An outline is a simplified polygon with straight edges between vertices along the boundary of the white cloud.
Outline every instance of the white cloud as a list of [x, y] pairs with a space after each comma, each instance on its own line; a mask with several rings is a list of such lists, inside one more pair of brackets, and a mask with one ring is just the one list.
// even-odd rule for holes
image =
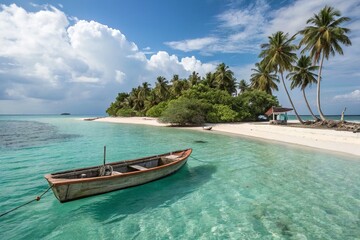
[[215, 64], [208, 63], [204, 64], [202, 63], [193, 56], [191, 57], [186, 57], [181, 59], [181, 64], [183, 65], [184, 69], [188, 71], [188, 72], [192, 72], [194, 71], [199, 73], [201, 77], [202, 76], [205, 76], [206, 73], [214, 71], [216, 67]]
[[[268, 36], [278, 31], [288, 32], [291, 36], [306, 26], [306, 21], [326, 5], [334, 6], [346, 16], [350, 17], [354, 20], [359, 20], [360, 10], [357, 0], [350, 0], [346, 1], [340, 0], [315, 1], [301, 0], [294, 1], [289, 4], [274, 10], [270, 6], [267, 0], [261, 0], [247, 2], [241, 1], [241, 5], [235, 5], [216, 16], [217, 26], [209, 35], [194, 39], [188, 39], [164, 43], [175, 49], [187, 52], [192, 51], [198, 51], [203, 54], [209, 55], [219, 53], [245, 53], [258, 54], [260, 44], [266, 42]], [[354, 23], [347, 23], [352, 30], [359, 30], [359, 25]]]
[[[169, 78], [174, 74], [178, 74], [183, 77], [187, 76], [193, 71], [204, 72], [214, 66], [208, 64], [204, 64], [192, 57], [193, 65], [189, 66], [189, 61], [183, 59], [179, 61], [177, 56], [161, 51], [147, 58], [145, 54], [139, 50], [136, 44], [126, 39], [125, 35], [118, 30], [94, 21], [77, 20], [71, 24], [68, 17], [61, 11], [49, 5], [37, 12], [29, 12], [13, 3], [9, 6], [0, 4], [0, 113], [12, 112], [14, 108], [9, 103], [24, 105], [20, 102], [28, 101], [42, 108], [42, 112], [54, 111], [54, 107], [66, 111], [84, 109], [84, 105], [90, 101], [96, 102], [94, 111], [103, 112], [119, 91], [127, 91], [144, 81], [154, 82], [159, 74]], [[24, 108], [23, 112], [31, 111], [32, 108]], [[48, 105], [48, 109], [43, 108]]]
[[126, 75], [125, 73], [118, 70], [115, 70], [115, 80], [120, 83], [123, 83], [125, 79]]
[[181, 77], [187, 77], [191, 72], [195, 71], [202, 75], [210, 71], [212, 71], [217, 67], [213, 64], [208, 64], [210, 63], [204, 64], [193, 56], [191, 57], [187, 57], [183, 58], [179, 61], [178, 57], [174, 55], [170, 55], [166, 52], [160, 51], [156, 54], [151, 56], [148, 66], [150, 70], [154, 70], [167, 78], [172, 77], [173, 74], [177, 74]]
[[300, 30], [305, 27], [307, 19], [313, 17], [313, 15], [318, 13], [325, 5], [332, 6], [341, 11], [341, 13], [348, 17], [357, 18], [360, 14], [357, 0], [349, 0], [345, 1], [341, 0], [314, 1], [302, 0], [298, 0], [287, 6], [281, 8], [273, 12], [269, 25], [266, 29], [265, 34], [267, 36], [277, 31], [289, 32], [290, 34], [294, 34]]
[[360, 90], [358, 89], [359, 90], [354, 90], [354, 91], [347, 94], [340, 95], [336, 95], [334, 98], [334, 100], [341, 100], [352, 101], [356, 101], [360, 102]]
[[197, 50], [200, 50], [204, 48], [208, 47], [208, 46], [218, 42], [218, 39], [213, 37], [204, 37], [206, 38], [189, 39], [191, 40], [178, 41], [166, 42], [165, 44], [173, 48], [174, 49], [180, 50], [186, 52]]
[[248, 52], [253, 53], [258, 50], [260, 41], [264, 38], [263, 34], [267, 25], [268, 20], [266, 18], [267, 12], [270, 8], [266, 1], [262, 0], [257, 0], [242, 8], [231, 8], [216, 16], [216, 19], [218, 23], [218, 27], [214, 31], [211, 36], [206, 36], [202, 38], [191, 39], [187, 39], [180, 41], [166, 42], [167, 45], [175, 49], [187, 52], [192, 51], [200, 51], [201, 53], [206, 55], [214, 53], [246, 53]]

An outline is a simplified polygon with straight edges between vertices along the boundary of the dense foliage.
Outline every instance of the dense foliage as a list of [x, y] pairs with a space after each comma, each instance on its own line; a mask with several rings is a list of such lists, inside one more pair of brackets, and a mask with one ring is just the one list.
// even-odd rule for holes
[[[149, 83], [146, 82], [134, 89], [129, 93], [119, 93], [116, 99], [107, 110], [107, 113], [112, 116], [121, 116], [125, 117], [134, 116], [138, 116], [159, 117], [161, 121], [171, 123], [177, 125], [198, 125], [208, 122], [214, 123], [219, 122], [231, 122], [249, 120], [257, 120], [259, 115], [262, 115], [270, 107], [279, 105], [276, 97], [259, 90], [254, 89], [248, 86], [243, 79], [239, 85], [233, 76], [233, 72], [224, 64], [220, 64], [215, 73], [207, 73], [205, 77], [200, 77], [195, 71], [190, 75], [188, 79], [180, 79], [178, 75], [174, 75], [170, 82], [163, 77], [158, 77], [155, 84], [155, 88], [151, 88]], [[237, 94], [236, 86], [239, 86], [239, 94]]]
[[211, 106], [210, 104], [203, 100], [195, 99], [189, 99], [184, 97], [180, 97], [180, 98], [173, 100], [169, 102], [168, 106], [162, 114], [159, 121], [163, 122], [170, 123], [182, 126], [189, 125], [199, 125], [204, 123], [206, 119], [206, 114], [208, 110]]

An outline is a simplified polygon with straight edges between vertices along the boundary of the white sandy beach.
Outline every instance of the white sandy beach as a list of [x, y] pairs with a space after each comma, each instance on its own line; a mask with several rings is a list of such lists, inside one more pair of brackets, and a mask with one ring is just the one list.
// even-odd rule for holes
[[[229, 133], [264, 139], [267, 140], [299, 145], [309, 147], [316, 148], [328, 151], [332, 151], [349, 154], [357, 156], [360, 156], [360, 133], [321, 129], [314, 129], [293, 127], [274, 125], [269, 125], [268, 122], [262, 122], [260, 123], [240, 123], [218, 124], [208, 124], [213, 126], [212, 131], [209, 132]], [[101, 122], [123, 123], [128, 124], [139, 124], [155, 126], [168, 126], [167, 124], [159, 123], [156, 118], [136, 117], [125, 118], [123, 117], [107, 117], [94, 120]], [[202, 127], [194, 127], [193, 130], [202, 130]]]

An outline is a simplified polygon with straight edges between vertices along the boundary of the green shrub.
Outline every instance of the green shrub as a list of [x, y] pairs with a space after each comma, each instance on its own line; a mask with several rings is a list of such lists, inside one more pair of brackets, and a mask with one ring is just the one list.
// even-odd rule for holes
[[160, 102], [159, 104], [152, 107], [146, 112], [146, 116], [151, 117], [160, 117], [168, 105], [168, 102]]
[[259, 115], [263, 115], [271, 106], [278, 106], [279, 104], [277, 98], [263, 91], [257, 90], [250, 90], [252, 91], [247, 91], [240, 95], [235, 98], [234, 99], [232, 108], [238, 113], [240, 120], [245, 121], [257, 121]]
[[206, 120], [209, 122], [215, 123], [218, 122], [234, 122], [237, 118], [237, 112], [236, 112], [230, 108], [230, 106], [219, 104], [217, 104], [211, 107], [213, 108], [207, 113]]
[[211, 105], [200, 100], [196, 99], [189, 99], [182, 97], [178, 98], [169, 102], [168, 106], [163, 113], [160, 119], [161, 122], [169, 123], [178, 125], [182, 126], [189, 125], [199, 125], [204, 124], [207, 111], [211, 108]]
[[132, 110], [134, 109], [128, 108], [123, 108], [119, 109], [116, 113], [116, 116], [127, 117], [131, 117], [136, 116], [136, 111]]
[[183, 96], [188, 98], [191, 99], [200, 99], [212, 104], [220, 104], [229, 105], [231, 102], [232, 97], [227, 91], [218, 89], [210, 88], [210, 87], [203, 84], [199, 84], [192, 87], [188, 90], [183, 93]]

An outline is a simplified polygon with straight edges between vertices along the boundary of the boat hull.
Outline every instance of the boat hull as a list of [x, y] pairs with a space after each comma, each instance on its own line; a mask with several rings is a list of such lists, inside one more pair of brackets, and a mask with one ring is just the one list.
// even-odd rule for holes
[[49, 183], [57, 199], [62, 203], [82, 198], [105, 193], [126, 188], [132, 187], [150, 182], [167, 176], [177, 171], [186, 163], [187, 159], [191, 152], [190, 148], [190, 153], [169, 164], [141, 171], [129, 172], [117, 175], [95, 177], [84, 179], [73, 179], [67, 180], [57, 179], [53, 179], [51, 174], [45, 176]]

